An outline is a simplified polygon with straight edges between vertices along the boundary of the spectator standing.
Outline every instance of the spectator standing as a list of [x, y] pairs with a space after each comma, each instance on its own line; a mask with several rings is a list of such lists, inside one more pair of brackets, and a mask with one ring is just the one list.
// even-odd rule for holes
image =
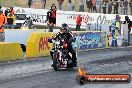
[[73, 7], [72, 0], [68, 0], [68, 9], [66, 10], [70, 11], [73, 11]]
[[91, 12], [93, 12], [93, 5], [92, 0], [90, 0], [91, 4]]
[[114, 14], [118, 14], [118, 10], [119, 4], [120, 3], [116, 2], [114, 4]]
[[119, 2], [120, 8], [120, 14], [123, 15], [123, 1], [121, 1]]
[[112, 11], [113, 2], [110, 2], [108, 5], [108, 13], [109, 15]]
[[28, 3], [29, 9], [32, 5], [33, 1], [32, 0], [28, 0]]
[[84, 12], [84, 6], [85, 0], [79, 0], [79, 12]]
[[14, 15], [13, 16], [10, 12], [9, 15], [7, 17], [7, 28], [10, 29], [14, 29], [15, 18]]
[[56, 13], [57, 9], [54, 3], [51, 7], [51, 8], [47, 13], [47, 23], [49, 30], [49, 32], [53, 32], [53, 27], [56, 26]]
[[45, 9], [46, 7], [46, 0], [42, 0], [41, 3], [42, 1], [42, 9]]
[[59, 10], [62, 10], [62, 5], [64, 1], [65, 0], [57, 0], [58, 2], [58, 6]]
[[112, 33], [112, 42], [111, 46], [117, 46], [117, 36], [118, 32], [120, 29], [120, 16], [118, 15], [116, 15], [116, 17], [112, 22], [111, 26], [110, 26]]
[[102, 12], [100, 11], [101, 7], [100, 9], [101, 1], [100, 0], [96, 0], [96, 9], [98, 13]]
[[7, 23], [7, 19], [4, 13], [3, 14], [3, 10], [1, 9], [3, 17], [3, 25]]
[[129, 4], [130, 10], [130, 15], [132, 15], [132, 0], [130, 0]]
[[7, 16], [10, 11], [10, 9], [6, 8], [5, 13], [6, 18]]
[[4, 10], [0, 9], [0, 27], [2, 27], [5, 22], [5, 17], [3, 13], [3, 11]]
[[128, 44], [126, 45], [130, 45], [130, 35], [132, 26], [132, 22], [127, 15], [126, 17], [125, 15], [125, 19], [124, 24], [127, 24], [128, 26]]
[[96, 5], [96, 0], [92, 0], [93, 8], [93, 13], [95, 11], [97, 14]]
[[106, 14], [106, 7], [107, 9], [106, 4], [104, 1], [102, 5], [103, 13]]
[[80, 27], [82, 22], [82, 18], [79, 14], [76, 20], [76, 31], [80, 31]]
[[90, 11], [92, 7], [92, 0], [86, 0], [86, 4], [88, 9], [88, 12], [93, 12], [91, 11]]
[[32, 0], [32, 2], [33, 8], [37, 8], [38, 5], [37, 0]]
[[125, 0], [124, 3], [124, 15], [127, 15], [128, 7], [128, 0]]
[[10, 12], [13, 16], [15, 13], [15, 9], [14, 11], [13, 7], [10, 7], [9, 13]]

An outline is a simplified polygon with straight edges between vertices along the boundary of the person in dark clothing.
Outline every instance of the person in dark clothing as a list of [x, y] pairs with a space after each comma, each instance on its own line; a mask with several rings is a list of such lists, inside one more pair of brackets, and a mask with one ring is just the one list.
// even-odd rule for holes
[[2, 9], [2, 6], [0, 6], [0, 9]]
[[124, 15], [127, 15], [128, 13], [127, 14], [128, 10], [128, 0], [125, 0], [124, 3]]
[[130, 10], [130, 15], [132, 15], [132, 0], [130, 0], [129, 4]]
[[28, 0], [28, 4], [29, 8], [30, 8], [33, 2], [32, 0]]
[[56, 13], [57, 9], [54, 3], [51, 7], [51, 8], [47, 13], [47, 23], [49, 30], [49, 32], [53, 32], [53, 27], [56, 26]]
[[46, 7], [46, 0], [41, 0], [42, 4], [42, 8], [45, 9]]
[[92, 6], [92, 0], [86, 0], [86, 4], [88, 9], [88, 12], [92, 12], [89, 10], [91, 10]]
[[[76, 42], [74, 41], [76, 40], [71, 31], [68, 30], [69, 28], [67, 24], [65, 23], [64, 22], [61, 26], [61, 32], [58, 32], [55, 36], [54, 35], [52, 39], [54, 40], [59, 39], [57, 40], [64, 39], [65, 42], [67, 42], [68, 48], [67, 47], [68, 51], [72, 54], [72, 59], [74, 66], [77, 66], [77, 60], [76, 53], [73, 47], [72, 46], [72, 42]], [[53, 48], [51, 53], [50, 51], [51, 55], [52, 57], [53, 55], [53, 50], [54, 50]]]
[[112, 11], [113, 2], [110, 2], [108, 6], [108, 13], [109, 15]]
[[106, 11], [107, 5], [106, 7], [106, 2], [103, 2], [102, 7], [104, 15], [105, 13], [106, 15]]
[[119, 4], [118, 2], [115, 2], [114, 7], [114, 14], [118, 14], [118, 10]]
[[68, 0], [69, 3], [72, 3], [72, 0]]
[[10, 9], [8, 7], [5, 11], [5, 16], [7, 17], [10, 11]]
[[7, 28], [9, 29], [13, 29], [14, 28], [15, 18], [11, 13], [7, 16]]
[[128, 45], [130, 45], [130, 35], [132, 26], [132, 22], [127, 15], [126, 17], [125, 15], [125, 19], [124, 24], [128, 24]]

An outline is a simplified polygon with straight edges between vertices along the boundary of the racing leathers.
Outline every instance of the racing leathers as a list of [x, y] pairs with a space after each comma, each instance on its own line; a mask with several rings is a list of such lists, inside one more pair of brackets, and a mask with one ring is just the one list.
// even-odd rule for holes
[[[75, 42], [76, 40], [72, 33], [69, 31], [63, 33], [62, 32], [58, 32], [54, 37], [53, 35], [52, 39], [55, 40], [59, 39], [57, 40], [64, 39], [65, 43], [66, 41], [68, 46], [67, 48], [69, 53], [70, 52], [72, 55], [72, 60], [74, 65], [77, 65], [77, 61], [76, 52], [72, 46], [72, 42]], [[50, 53], [53, 59], [53, 52], [54, 48], [53, 48]]]

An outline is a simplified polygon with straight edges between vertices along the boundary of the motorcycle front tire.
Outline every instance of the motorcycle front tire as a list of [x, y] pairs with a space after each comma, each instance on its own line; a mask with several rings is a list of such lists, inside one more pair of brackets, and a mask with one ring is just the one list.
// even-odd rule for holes
[[59, 71], [59, 66], [57, 53], [58, 52], [54, 52], [53, 55], [53, 67], [55, 71]]

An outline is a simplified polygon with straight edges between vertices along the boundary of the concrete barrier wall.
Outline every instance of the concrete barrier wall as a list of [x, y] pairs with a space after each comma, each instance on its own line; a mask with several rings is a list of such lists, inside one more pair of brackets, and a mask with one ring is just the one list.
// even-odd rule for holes
[[[38, 29], [34, 30], [36, 29], [29, 30], [15, 29], [5, 29], [5, 41], [3, 42], [20, 42], [18, 43], [26, 45], [26, 43], [29, 37], [30, 33], [37, 31], [42, 32], [48, 32], [48, 29]], [[60, 30], [58, 29], [54, 29], [54, 32], [58, 32]], [[16, 38], [16, 36], [17, 36], [17, 37]]]
[[[45, 32], [32, 32], [30, 35], [26, 45], [27, 46], [26, 53], [26, 57], [35, 57], [48, 56], [50, 53], [50, 49], [52, 48], [52, 44], [47, 42], [50, 37], [51, 39], [54, 34], [55, 36], [55, 33]], [[91, 49], [106, 48], [108, 48], [107, 41], [108, 43], [106, 36], [106, 32], [73, 32], [73, 33], [76, 37], [76, 41], [77, 42], [73, 43], [73, 47], [77, 49], [78, 52], [83, 51], [85, 51]]]
[[19, 43], [2, 43], [1, 41], [0, 46], [0, 61], [4, 61], [17, 60], [23, 59], [23, 53], [21, 47]]
[[27, 41], [26, 47], [27, 45], [26, 52], [26, 57], [37, 57], [44, 56], [48, 56], [51, 48], [52, 48], [52, 44], [50, 43], [48, 43], [48, 39], [52, 37], [53, 33], [46, 32], [48, 33], [44, 32], [35, 32], [31, 33], [28, 40]]
[[76, 40], [75, 44], [74, 42], [73, 45], [75, 47], [77, 47], [78, 53], [80, 51], [84, 51], [92, 49], [109, 48], [108, 47], [108, 42], [106, 34], [106, 32], [100, 32], [96, 31], [94, 32], [90, 32], [86, 31], [88, 32], [75, 32]]

